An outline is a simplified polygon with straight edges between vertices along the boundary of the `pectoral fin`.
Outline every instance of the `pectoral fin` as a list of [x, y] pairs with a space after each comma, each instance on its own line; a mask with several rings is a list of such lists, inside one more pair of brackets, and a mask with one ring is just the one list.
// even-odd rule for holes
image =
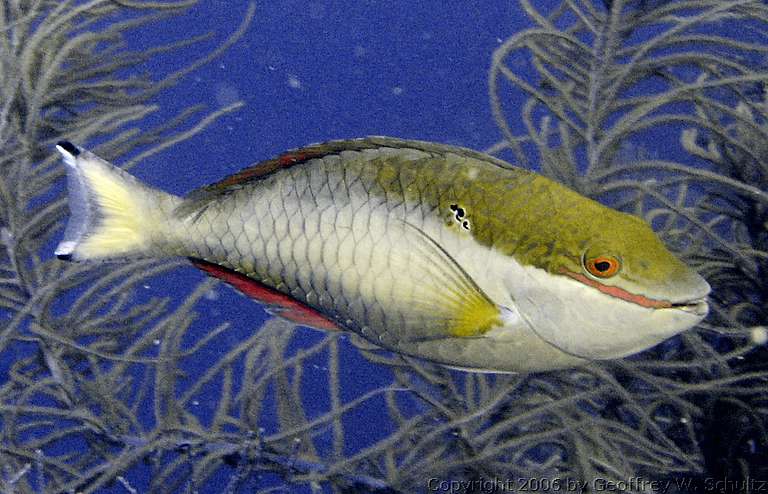
[[414, 336], [414, 340], [422, 341], [433, 338], [456, 337], [468, 338], [481, 337], [493, 328], [501, 325], [501, 309], [483, 291], [467, 272], [462, 267], [441, 245], [421, 229], [405, 221], [409, 239], [408, 246], [411, 250], [408, 266], [411, 276], [422, 281], [414, 292], [413, 305], [420, 318], [434, 322], [434, 330]]

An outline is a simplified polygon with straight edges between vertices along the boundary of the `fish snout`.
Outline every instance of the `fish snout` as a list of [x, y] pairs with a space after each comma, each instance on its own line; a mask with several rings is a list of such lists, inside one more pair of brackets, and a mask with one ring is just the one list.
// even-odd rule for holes
[[703, 318], [708, 314], [709, 307], [707, 298], [711, 291], [711, 286], [702, 276], [695, 272], [691, 271], [689, 278], [680, 284], [686, 288], [680, 292], [686, 294], [672, 301], [672, 308], [681, 310]]
[[709, 283], [700, 275], [698, 273], [694, 273], [695, 284], [694, 295], [693, 299], [706, 299], [711, 291], [711, 287]]

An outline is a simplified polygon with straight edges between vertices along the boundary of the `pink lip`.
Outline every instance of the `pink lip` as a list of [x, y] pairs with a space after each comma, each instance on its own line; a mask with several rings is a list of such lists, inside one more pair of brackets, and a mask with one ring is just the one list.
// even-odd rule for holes
[[621, 288], [602, 284], [580, 273], [576, 273], [569, 271], [565, 268], [561, 268], [561, 272], [580, 282], [597, 289], [602, 292], [613, 297], [621, 299], [644, 307], [657, 309], [664, 308], [669, 308], [674, 307], [672, 303], [668, 301], [651, 299], [647, 297], [629, 292]]

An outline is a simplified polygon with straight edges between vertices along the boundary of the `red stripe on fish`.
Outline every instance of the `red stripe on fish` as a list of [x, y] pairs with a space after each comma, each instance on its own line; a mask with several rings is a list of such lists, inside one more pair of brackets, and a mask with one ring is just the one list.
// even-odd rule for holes
[[328, 150], [323, 149], [311, 150], [312, 149], [289, 152], [278, 157], [257, 164], [253, 166], [242, 170], [212, 185], [212, 188], [226, 187], [246, 182], [266, 176], [282, 168], [287, 168], [294, 165], [307, 162], [312, 159], [318, 158], [328, 155]]
[[339, 141], [332, 141], [324, 143], [311, 145], [286, 152], [278, 157], [255, 164], [204, 188], [201, 190], [218, 190], [265, 177], [281, 169], [308, 162], [308, 161], [340, 153], [344, 151], [359, 151], [367, 149], [375, 149], [384, 146], [398, 147], [403, 145], [402, 141], [386, 138], [373, 138]]
[[297, 300], [247, 276], [225, 267], [195, 258], [189, 258], [193, 265], [213, 277], [218, 278], [231, 285], [247, 296], [269, 307], [270, 312], [297, 324], [324, 330], [340, 330], [337, 325], [316, 310]]
[[668, 308], [672, 307], [672, 303], [668, 301], [652, 299], [639, 294], [635, 294], [627, 291], [619, 287], [607, 285], [601, 283], [595, 280], [589, 278], [583, 274], [571, 272], [563, 268], [561, 272], [582, 283], [595, 288], [604, 293], [610, 296], [624, 300], [644, 307], [657, 309], [664, 308]]
[[285, 167], [290, 166], [297, 163], [307, 161], [310, 155], [306, 153], [300, 152], [298, 153], [287, 153], [279, 157], [278, 160], [281, 166]]

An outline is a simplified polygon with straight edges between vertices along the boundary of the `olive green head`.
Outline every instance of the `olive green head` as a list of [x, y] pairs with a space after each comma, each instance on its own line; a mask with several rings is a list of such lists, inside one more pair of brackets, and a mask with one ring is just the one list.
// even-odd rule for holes
[[706, 297], [710, 290], [708, 283], [669, 250], [646, 222], [637, 217], [611, 209], [544, 178], [537, 177], [524, 205], [525, 214], [508, 215], [505, 222], [513, 227], [498, 246], [511, 257], [510, 270], [505, 279], [505, 286], [533, 331], [543, 339], [566, 353], [586, 358], [614, 358], [638, 352], [699, 323], [708, 313]]
[[554, 267], [560, 272], [609, 294], [651, 307], [689, 302], [705, 297], [709, 291], [709, 286], [704, 279], [670, 252], [649, 225], [643, 219], [598, 205], [592, 212], [591, 221], [577, 220], [578, 227], [569, 247], [564, 250], [569, 254], [561, 256], [559, 266]]
[[540, 268], [554, 275], [566, 275], [610, 295], [647, 306], [661, 306], [701, 299], [709, 293], [709, 286], [704, 279], [670, 252], [661, 240], [645, 221], [635, 216], [614, 210], [581, 195], [544, 177], [533, 175], [524, 184], [528, 193], [520, 200], [521, 187], [512, 189], [507, 197], [514, 208], [506, 208], [513, 213], [503, 213], [496, 226], [505, 233], [499, 236], [495, 245], [524, 264]]

